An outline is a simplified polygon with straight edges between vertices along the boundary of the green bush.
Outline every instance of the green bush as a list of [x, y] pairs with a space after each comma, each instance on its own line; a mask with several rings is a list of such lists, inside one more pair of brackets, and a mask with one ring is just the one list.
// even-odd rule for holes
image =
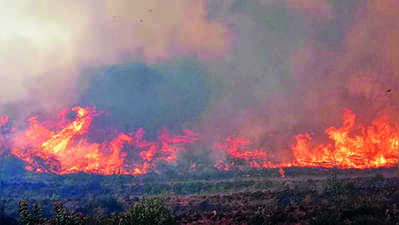
[[59, 201], [54, 204], [54, 215], [55, 225], [81, 225], [85, 224], [85, 223], [83, 215], [82, 215], [78, 213], [72, 213], [65, 209], [62, 202]]
[[20, 214], [19, 222], [23, 225], [33, 225], [32, 217], [30, 212], [29, 209], [29, 205], [28, 201], [22, 200], [18, 202], [19, 210], [19, 216]]
[[44, 219], [42, 217], [42, 212], [41, 207], [38, 203], [34, 204], [33, 213], [34, 214], [31, 214], [29, 206], [29, 202], [25, 200], [21, 200], [18, 204], [19, 208], [19, 213], [20, 217], [19, 220], [20, 224], [25, 225], [41, 225], [44, 221]]
[[156, 198], [143, 198], [137, 203], [129, 210], [122, 216], [121, 225], [162, 225], [171, 225], [176, 224], [176, 222], [170, 211], [166, 208], [160, 199]]

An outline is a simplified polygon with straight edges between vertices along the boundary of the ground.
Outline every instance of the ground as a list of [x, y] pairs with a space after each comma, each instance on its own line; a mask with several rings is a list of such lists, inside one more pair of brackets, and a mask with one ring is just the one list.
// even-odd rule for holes
[[397, 170], [393, 168], [362, 170], [346, 170], [311, 168], [292, 168], [284, 170], [286, 177], [282, 177], [277, 169], [235, 171], [219, 172], [215, 171], [179, 173], [171, 169], [161, 174], [150, 174], [138, 177], [124, 176], [102, 176], [87, 174], [77, 174], [65, 176], [46, 174], [34, 174], [27, 172], [15, 175], [4, 173], [0, 184], [2, 201], [1, 208], [2, 218], [19, 218], [18, 200], [27, 200], [31, 204], [38, 203], [42, 206], [43, 218], [52, 218], [54, 202], [61, 201], [70, 212], [78, 212], [92, 222], [86, 224], [100, 224], [117, 213], [126, 211], [137, 202], [143, 201], [142, 197], [161, 199], [162, 203], [170, 212], [178, 224], [399, 224], [399, 198]]

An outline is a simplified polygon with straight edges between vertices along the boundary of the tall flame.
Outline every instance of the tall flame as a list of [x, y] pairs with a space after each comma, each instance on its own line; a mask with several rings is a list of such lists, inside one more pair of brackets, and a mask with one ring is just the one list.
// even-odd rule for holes
[[[181, 144], [191, 143], [197, 140], [197, 134], [190, 131], [184, 131], [184, 134], [179, 136], [170, 136], [167, 130], [162, 130], [159, 135], [158, 141], [152, 142], [144, 140], [144, 132], [142, 128], [137, 131], [130, 134], [121, 133], [109, 142], [99, 143], [90, 143], [86, 137], [95, 114], [95, 109], [77, 107], [72, 109], [76, 114], [76, 119], [67, 123], [57, 131], [50, 130], [44, 124], [51, 124], [47, 121], [39, 123], [38, 117], [33, 117], [28, 120], [30, 124], [26, 131], [19, 134], [13, 139], [13, 146], [11, 153], [26, 162], [26, 169], [37, 172], [51, 172], [59, 174], [67, 174], [79, 172], [95, 173], [107, 175], [114, 174], [139, 175], [146, 173], [150, 167], [155, 167], [153, 160], [157, 154], [160, 161], [170, 161], [176, 159], [178, 151], [184, 148]], [[137, 148], [141, 157], [140, 162], [131, 164], [125, 162], [130, 152], [122, 151], [127, 146], [131, 149]]]
[[[285, 162], [273, 163], [267, 156], [263, 149], [253, 150], [247, 148], [252, 144], [249, 140], [241, 137], [228, 137], [223, 144], [217, 144], [216, 148], [221, 149], [232, 158], [244, 159], [248, 163], [249, 167], [258, 168], [262, 167], [265, 168], [302, 167], [325, 167], [330, 168], [334, 167], [346, 169], [354, 168], [358, 169], [388, 167], [396, 166], [398, 162], [399, 142], [399, 131], [391, 125], [388, 116], [383, 116], [373, 121], [371, 126], [363, 126], [355, 124], [356, 115], [349, 110], [345, 110], [343, 125], [341, 128], [331, 127], [325, 131], [332, 143], [311, 146], [312, 137], [308, 133], [300, 134], [295, 137], [296, 143], [290, 148], [294, 158], [292, 162]], [[235, 165], [220, 160], [215, 166], [223, 170], [227, 170]], [[350, 133], [355, 130], [359, 130], [361, 134], [355, 135]]]
[[388, 167], [397, 165], [398, 161], [399, 134], [397, 130], [390, 125], [387, 117], [383, 116], [373, 121], [372, 125], [367, 127], [363, 126], [357, 127], [361, 131], [359, 135], [352, 135], [349, 133], [355, 129], [355, 114], [347, 109], [344, 114], [344, 122], [341, 128], [332, 127], [327, 129], [326, 133], [333, 143], [324, 145], [319, 145], [312, 148], [309, 145], [311, 138], [309, 134], [299, 135], [296, 138], [296, 143], [292, 148], [296, 161], [299, 166], [316, 166], [323, 165], [327, 167], [352, 168], [356, 168], [360, 169], [369, 168]]
[[[49, 172], [63, 175], [80, 172], [110, 175], [114, 174], [137, 175], [144, 174], [151, 170], [156, 170], [159, 162], [176, 162], [179, 152], [183, 151], [187, 144], [191, 144], [199, 141], [199, 134], [189, 130], [183, 130], [183, 134], [173, 136], [165, 129], [160, 130], [156, 141], [149, 141], [145, 139], [144, 130], [142, 128], [130, 133], [119, 133], [110, 140], [100, 143], [90, 141], [88, 137], [91, 125], [97, 113], [95, 108], [72, 107], [75, 117], [72, 121], [67, 116], [70, 110], [64, 109], [59, 114], [59, 121], [40, 121], [39, 116], [29, 117], [27, 128], [20, 132], [10, 128], [9, 118], [5, 116], [0, 116], [0, 153], [7, 149], [14, 155], [24, 161], [28, 170], [36, 172]], [[227, 137], [224, 142], [214, 143], [214, 150], [226, 153], [226, 159], [217, 161], [215, 167], [220, 170], [229, 170], [233, 168], [249, 167], [254, 168], [278, 168], [281, 176], [285, 177], [283, 168], [292, 167], [319, 167], [348, 169], [352, 168], [361, 169], [369, 168], [390, 167], [397, 165], [399, 148], [399, 131], [390, 122], [389, 117], [382, 116], [374, 120], [370, 126], [356, 125], [356, 115], [347, 109], [344, 113], [343, 125], [339, 127], [331, 127], [324, 130], [331, 142], [322, 144], [312, 144], [312, 137], [309, 133], [300, 134], [295, 137], [295, 142], [291, 147], [292, 161], [273, 162], [273, 155], [267, 154], [264, 148], [250, 148], [254, 145], [250, 140], [243, 137]], [[196, 168], [195, 162], [190, 169]], [[9, 134], [15, 132], [14, 136]]]

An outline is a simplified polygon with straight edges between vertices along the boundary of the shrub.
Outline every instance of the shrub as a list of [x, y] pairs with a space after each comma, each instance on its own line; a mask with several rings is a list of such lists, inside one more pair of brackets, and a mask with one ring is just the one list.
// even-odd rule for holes
[[121, 225], [133, 225], [137, 224], [144, 225], [171, 225], [176, 224], [176, 222], [170, 211], [163, 205], [161, 199], [155, 198], [150, 199], [148, 198], [143, 198], [137, 203], [122, 216]]
[[84, 218], [81, 214], [77, 213], [71, 213], [66, 209], [64, 207], [62, 202], [59, 201], [54, 204], [54, 216], [55, 224], [58, 225], [83, 225], [84, 223]]
[[34, 225], [35, 224], [43, 224], [44, 220], [42, 216], [42, 207], [37, 203], [34, 204], [32, 219]]
[[23, 225], [29, 225], [33, 224], [32, 217], [29, 210], [29, 205], [28, 201], [24, 200], [20, 200], [18, 204], [19, 208], [19, 217], [20, 215], [19, 222]]

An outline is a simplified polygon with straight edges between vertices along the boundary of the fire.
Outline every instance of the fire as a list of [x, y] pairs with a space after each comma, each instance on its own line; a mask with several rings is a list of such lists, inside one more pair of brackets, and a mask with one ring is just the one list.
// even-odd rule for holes
[[[46, 127], [46, 124], [52, 124], [48, 121], [40, 122], [38, 117], [33, 117], [28, 119], [29, 125], [25, 131], [15, 136], [11, 153], [26, 162], [26, 169], [37, 172], [50, 172], [58, 174], [67, 174], [79, 172], [84, 172], [108, 175], [115, 174], [138, 175], [145, 174], [152, 167], [156, 167], [155, 156], [159, 157], [158, 161], [171, 161], [177, 158], [177, 153], [183, 149], [183, 144], [197, 141], [197, 135], [193, 132], [184, 130], [184, 134], [179, 136], [171, 136], [167, 130], [162, 130], [156, 142], [145, 141], [143, 128], [131, 134], [121, 133], [109, 142], [100, 143], [90, 142], [87, 138], [88, 133], [96, 112], [95, 109], [88, 108], [76, 107], [71, 110], [76, 113], [76, 119], [67, 123], [61, 122], [56, 124], [66, 124], [56, 130], [51, 130]], [[139, 151], [140, 160], [135, 160], [135, 163], [125, 162], [131, 152], [124, 151], [125, 146]], [[66, 115], [64, 112], [59, 115]]]
[[[137, 176], [156, 170], [158, 163], [162, 162], [175, 164], [181, 151], [188, 145], [199, 141], [199, 134], [189, 130], [183, 130], [181, 135], [172, 135], [165, 129], [161, 129], [155, 141], [146, 140], [143, 128], [129, 133], [119, 132], [107, 141], [99, 142], [93, 142], [88, 138], [93, 120], [99, 113], [93, 108], [75, 107], [70, 110], [64, 108], [58, 115], [59, 121], [47, 120], [43, 121], [37, 115], [27, 119], [27, 127], [20, 132], [11, 127], [9, 118], [5, 116], [0, 116], [0, 154], [7, 149], [12, 154], [24, 161], [27, 169], [38, 173], [49, 172], [61, 175], [82, 172], [107, 175], [120, 174]], [[214, 151], [223, 152], [225, 156], [225, 160], [218, 160], [214, 166], [218, 170], [228, 171], [234, 168], [272, 168], [279, 169], [280, 176], [285, 177], [284, 168], [295, 167], [317, 167], [350, 169], [352, 168], [359, 169], [397, 166], [398, 161], [399, 143], [399, 132], [390, 122], [389, 117], [385, 116], [378, 117], [368, 126], [361, 125], [356, 123], [356, 115], [349, 110], [345, 110], [343, 118], [343, 123], [341, 127], [330, 127], [324, 131], [330, 141], [322, 144], [314, 144], [311, 135], [307, 133], [300, 134], [295, 137], [295, 142], [289, 149], [292, 153], [292, 160], [279, 162], [273, 162], [273, 155], [267, 154], [264, 148], [256, 148], [248, 138], [229, 136], [224, 141], [214, 144]], [[73, 121], [66, 116], [72, 111], [75, 115]], [[196, 162], [192, 162], [190, 169], [194, 170], [197, 166]]]
[[[326, 167], [351, 168], [363, 169], [366, 168], [391, 167], [397, 165], [398, 161], [398, 150], [399, 132], [389, 124], [389, 120], [386, 116], [374, 120], [371, 126], [355, 126], [355, 114], [348, 110], [344, 114], [344, 125], [340, 128], [332, 127], [326, 130], [326, 133], [333, 143], [331, 144], [319, 145], [312, 148], [310, 145], [311, 138], [308, 134], [296, 136], [297, 143], [293, 146], [293, 153], [296, 159], [296, 163], [300, 166], [317, 166], [322, 165]], [[351, 135], [351, 131], [356, 129], [361, 131], [359, 135]]]
[[[297, 167], [323, 167], [330, 168], [335, 167], [345, 169], [349, 169], [353, 168], [358, 169], [386, 167], [391, 167], [396, 166], [398, 162], [399, 138], [399, 131], [391, 125], [388, 116], [383, 116], [374, 120], [370, 126], [356, 125], [356, 115], [349, 110], [345, 110], [343, 125], [341, 128], [331, 127], [325, 131], [331, 141], [330, 143], [322, 144], [313, 146], [310, 134], [300, 134], [295, 137], [296, 143], [290, 148], [294, 158], [292, 162], [283, 162], [275, 163], [270, 160], [263, 149], [252, 150], [247, 147], [251, 145], [250, 140], [240, 137], [235, 138], [230, 137], [225, 140], [224, 144], [217, 144], [216, 148], [220, 149], [225, 152], [230, 157], [238, 159], [245, 159], [248, 163], [249, 167], [256, 168], [283, 168], [296, 166]], [[222, 170], [227, 170], [230, 168], [227, 163], [222, 160], [214, 166]], [[360, 131], [357, 135], [351, 133], [355, 131]], [[260, 167], [259, 162], [263, 162]]]
[[285, 178], [285, 173], [284, 169], [280, 168], [279, 167], [279, 172], [282, 178]]
[[225, 149], [232, 157], [237, 158], [244, 159], [248, 161], [252, 159], [262, 158], [266, 158], [266, 153], [263, 149], [255, 150], [251, 150], [239, 151], [239, 148], [243, 146], [247, 146], [251, 144], [251, 143], [248, 139], [242, 138], [238, 138], [228, 137], [225, 142], [226, 143], [220, 144], [221, 143], [216, 143], [215, 147], [221, 149]]

